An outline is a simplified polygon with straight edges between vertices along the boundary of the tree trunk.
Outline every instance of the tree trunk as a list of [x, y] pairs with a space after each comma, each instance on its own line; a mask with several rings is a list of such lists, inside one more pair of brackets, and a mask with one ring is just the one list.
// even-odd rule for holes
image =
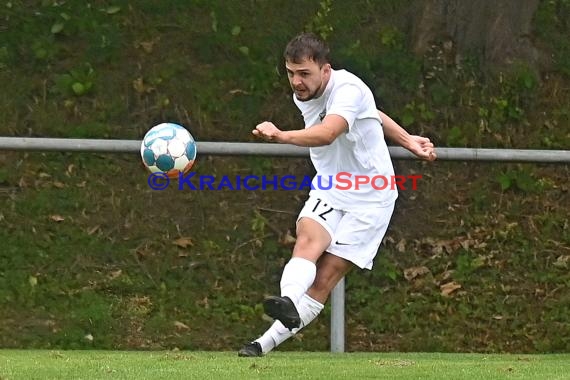
[[532, 19], [540, 0], [426, 0], [419, 3], [421, 8], [415, 21], [413, 35], [413, 48], [416, 53], [424, 54], [434, 41], [444, 41], [453, 44], [455, 59], [459, 60], [468, 53], [474, 53], [481, 58], [483, 64], [487, 66], [503, 65], [518, 60], [524, 61], [531, 66], [535, 66], [538, 62], [538, 53], [531, 40]]

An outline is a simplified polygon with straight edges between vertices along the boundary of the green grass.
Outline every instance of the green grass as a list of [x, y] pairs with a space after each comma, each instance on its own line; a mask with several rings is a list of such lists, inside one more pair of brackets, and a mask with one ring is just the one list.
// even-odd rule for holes
[[342, 379], [346, 378], [359, 379], [377, 378], [390, 379], [534, 379], [567, 379], [570, 368], [570, 355], [517, 355], [390, 353], [355, 353], [339, 354], [308, 352], [276, 352], [262, 358], [238, 358], [234, 352], [197, 352], [181, 351], [177, 352], [87, 351], [3, 350], [0, 354], [0, 380], [25, 379], [138, 379], [249, 379], [253, 378], [274, 379]]

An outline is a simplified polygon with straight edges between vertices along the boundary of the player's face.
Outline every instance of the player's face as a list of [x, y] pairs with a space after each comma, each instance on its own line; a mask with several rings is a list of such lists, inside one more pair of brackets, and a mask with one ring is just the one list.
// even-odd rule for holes
[[330, 77], [331, 66], [328, 64], [320, 65], [312, 60], [304, 59], [301, 63], [295, 63], [287, 60], [285, 64], [290, 85], [297, 99], [301, 101], [308, 101], [321, 96], [325, 89]]

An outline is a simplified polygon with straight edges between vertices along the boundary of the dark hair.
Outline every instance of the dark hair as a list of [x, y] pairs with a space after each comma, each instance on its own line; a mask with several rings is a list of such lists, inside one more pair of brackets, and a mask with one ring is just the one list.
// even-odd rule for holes
[[321, 65], [328, 63], [330, 63], [329, 56], [330, 51], [325, 41], [317, 35], [313, 33], [301, 33], [292, 39], [287, 45], [284, 52], [284, 56], [285, 60], [295, 63], [301, 63], [302, 60], [307, 59], [311, 60]]

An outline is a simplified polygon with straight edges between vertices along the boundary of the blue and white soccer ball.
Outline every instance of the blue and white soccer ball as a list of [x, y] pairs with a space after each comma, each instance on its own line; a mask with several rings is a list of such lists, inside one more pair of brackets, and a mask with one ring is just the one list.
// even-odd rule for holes
[[151, 173], [157, 173], [161, 172], [165, 174], [170, 178], [178, 178], [180, 173], [185, 174], [190, 170], [194, 163], [196, 156], [196, 143], [189, 131], [180, 125], [173, 123], [161, 123], [150, 129], [145, 135], [142, 141], [141, 148], [141, 155], [143, 163]]

